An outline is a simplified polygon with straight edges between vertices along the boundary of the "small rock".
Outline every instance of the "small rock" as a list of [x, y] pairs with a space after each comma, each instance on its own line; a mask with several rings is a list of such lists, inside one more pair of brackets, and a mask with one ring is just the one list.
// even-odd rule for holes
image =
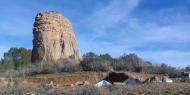
[[85, 81], [84, 83], [85, 87], [86, 85], [90, 85], [90, 82], [89, 81]]
[[70, 84], [71, 87], [74, 87], [74, 84]]
[[84, 83], [80, 81], [79, 81], [75, 83], [75, 85], [80, 86], [84, 85]]

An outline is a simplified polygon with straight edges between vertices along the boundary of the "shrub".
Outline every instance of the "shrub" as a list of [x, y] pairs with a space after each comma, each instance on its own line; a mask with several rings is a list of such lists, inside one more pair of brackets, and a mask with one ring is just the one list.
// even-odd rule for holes
[[101, 55], [99, 56], [94, 53], [91, 52], [86, 54], [84, 56], [83, 54], [83, 59], [80, 64], [84, 71], [108, 71], [110, 68], [111, 60], [112, 60], [111, 56], [107, 54]]
[[112, 66], [114, 70], [118, 71], [122, 70], [129, 71], [130, 69], [129, 70], [129, 65], [126, 63], [116, 59], [114, 61], [113, 59], [111, 66]]
[[101, 61], [93, 60], [95, 61], [88, 62], [82, 61], [81, 64], [80, 64], [84, 71], [97, 71], [95, 72], [102, 71], [108, 71], [109, 69], [109, 62], [108, 64], [105, 60], [105, 62]]
[[163, 64], [155, 66], [155, 70], [154, 73], [163, 75], [168, 76], [172, 78], [175, 78], [180, 76], [180, 70], [177, 69], [173, 67], [167, 65], [163, 63]]
[[131, 71], [138, 72], [142, 72], [143, 68], [143, 65], [145, 65], [143, 60], [136, 55], [135, 54], [131, 54], [127, 55], [128, 54], [123, 54], [122, 56], [117, 59], [115, 59], [112, 63], [113, 68], [116, 70], [121, 71], [119, 70]]
[[82, 71], [82, 66], [81, 68], [80, 64], [76, 63], [75, 61], [70, 59], [65, 59], [67, 60], [59, 60], [57, 65], [56, 63], [57, 69], [58, 67], [59, 72], [73, 72]]
[[[113, 70], [113, 69], [117, 71], [126, 71], [141, 72], [155, 74], [159, 74], [166, 75], [172, 77], [179, 77], [181, 71], [171, 66], [167, 66], [166, 64], [158, 65], [153, 65], [151, 62], [145, 61], [139, 57], [135, 54], [124, 54], [118, 58], [113, 58], [108, 54], [102, 54], [98, 55], [92, 52], [87, 53], [83, 55], [83, 60], [78, 64], [74, 61], [70, 59], [66, 59], [57, 61], [58, 62], [50, 61], [46, 61], [33, 64], [30, 64], [31, 55], [31, 51], [30, 49], [20, 48], [11, 48], [8, 52], [4, 54], [4, 59], [1, 59], [0, 64], [0, 72], [8, 71], [7, 72], [8, 75], [14, 75], [18, 76], [23, 75], [46, 74], [52, 73], [67, 72], [87, 71], [92, 71], [99, 72]], [[187, 68], [183, 70], [189, 71], [189, 67], [185, 67]]]
[[183, 78], [179, 81], [183, 82], [190, 83], [190, 78]]
[[73, 61], [69, 59], [64, 59], [66, 60], [59, 60], [59, 61], [55, 63], [56, 62], [45, 61], [38, 63], [32, 64], [28, 64], [23, 67], [21, 67], [16, 70], [12, 69], [8, 70], [4, 73], [5, 74], [0, 76], [3, 76], [9, 77], [24, 76], [29, 76], [37, 74], [49, 74], [54, 73], [69, 72], [74, 72], [81, 71], [81, 67], [78, 65], [80, 64], [78, 64]]

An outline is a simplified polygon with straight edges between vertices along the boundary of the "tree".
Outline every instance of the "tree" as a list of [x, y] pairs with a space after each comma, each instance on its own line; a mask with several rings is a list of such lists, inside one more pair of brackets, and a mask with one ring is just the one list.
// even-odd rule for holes
[[20, 66], [24, 64], [27, 64], [31, 62], [31, 50], [30, 49], [22, 48], [10, 48], [7, 53], [6, 51], [4, 54], [3, 64], [8, 65], [6, 64], [13, 65], [14, 68], [18, 68]]
[[98, 57], [98, 55], [94, 54], [96, 53], [90, 52], [88, 53], [87, 53], [83, 55], [83, 59], [93, 59]]
[[190, 65], [188, 68], [188, 65], [185, 69], [186, 72], [190, 72]]
[[156, 67], [155, 70], [156, 70], [155, 73], [158, 74], [159, 74], [171, 77], [173, 78], [181, 76], [180, 75], [180, 70], [177, 69], [173, 67], [169, 66], [164, 63], [160, 64], [162, 65]]
[[99, 58], [102, 60], [112, 60], [112, 57], [107, 53], [105, 54], [100, 54]]
[[[145, 61], [139, 57], [135, 54], [124, 54], [118, 58], [113, 58], [108, 54], [102, 54], [98, 55], [92, 52], [90, 52], [83, 55], [83, 60], [82, 60], [80, 65], [81, 65], [84, 71], [107, 71], [111, 69], [111, 70], [122, 71], [126, 71], [141, 72], [153, 74], [158, 74], [165, 75], [171, 77], [178, 77], [180, 73], [180, 70], [179, 70], [174, 67], [169, 66], [164, 63], [160, 65], [154, 64], [148, 61]], [[189, 70], [190, 68], [187, 67], [186, 70]]]
[[137, 72], [141, 72], [142, 70], [142, 65], [144, 61], [135, 54], [131, 54], [127, 55], [128, 54], [123, 54], [123, 55], [116, 60], [115, 60], [114, 64], [112, 64], [115, 70], [124, 70]]
[[82, 60], [80, 65], [82, 66], [83, 70], [88, 71], [108, 71], [111, 63], [110, 60], [113, 58], [108, 54], [106, 54], [98, 55], [92, 52], [90, 52], [88, 53], [83, 55], [83, 60]]

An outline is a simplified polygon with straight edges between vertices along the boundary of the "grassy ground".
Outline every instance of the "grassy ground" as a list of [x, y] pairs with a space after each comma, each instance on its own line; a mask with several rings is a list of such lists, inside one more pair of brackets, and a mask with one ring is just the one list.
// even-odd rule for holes
[[[88, 72], [76, 72], [76, 73], [46, 74], [38, 75], [23, 77], [14, 77], [10, 79], [9, 78], [9, 83], [7, 85], [1, 86], [4, 83], [5, 85], [7, 81], [3, 81], [3, 80], [0, 82], [0, 95], [190, 95], [190, 82], [183, 83], [178, 81], [175, 81], [175, 83], [168, 84], [164, 83], [149, 83], [133, 86], [114, 86], [110, 88], [103, 87], [101, 88], [97, 88], [93, 86], [94, 82], [96, 82], [101, 79], [106, 75], [102, 73]], [[73, 82], [79, 81], [83, 81], [88, 79], [90, 83], [91, 81], [91, 85], [87, 86], [70, 86], [69, 84]], [[139, 76], [141, 75], [142, 77], [149, 76], [144, 74], [128, 72], [129, 73], [134, 75]], [[50, 85], [51, 80], [52, 82], [57, 85]]]
[[42, 84], [32, 88], [27, 88], [19, 86], [13, 86], [0, 88], [1, 90], [0, 95], [27, 95], [25, 94], [32, 95], [190, 95], [190, 84], [186, 83], [175, 83], [171, 84], [157, 83], [152, 83], [150, 84], [146, 84], [135, 86], [116, 86], [111, 88], [101, 87], [103, 88], [98, 88], [91, 86], [77, 87], [67, 87], [53, 88]]

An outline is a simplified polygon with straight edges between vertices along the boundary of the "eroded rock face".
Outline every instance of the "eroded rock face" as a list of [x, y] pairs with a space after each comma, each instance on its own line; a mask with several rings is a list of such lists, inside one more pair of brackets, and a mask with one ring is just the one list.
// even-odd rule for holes
[[33, 43], [32, 58], [32, 62], [45, 61], [49, 60], [54, 61], [56, 61], [60, 59], [71, 58], [77, 60], [81, 59], [80, 58], [79, 47], [78, 49], [77, 43], [74, 32], [73, 31], [72, 26], [68, 19], [56, 12], [43, 12], [45, 13], [40, 13], [36, 15], [33, 31], [33, 37], [34, 35]]

